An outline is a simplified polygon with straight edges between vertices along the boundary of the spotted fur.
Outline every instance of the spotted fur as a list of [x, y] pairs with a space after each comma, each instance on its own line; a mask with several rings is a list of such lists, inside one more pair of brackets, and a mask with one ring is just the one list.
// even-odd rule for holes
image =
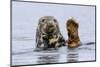
[[58, 25], [58, 21], [52, 16], [44, 16], [40, 18], [39, 21], [38, 26], [36, 32], [36, 43], [38, 48], [45, 48], [43, 49], [50, 48], [56, 48], [64, 45], [65, 44], [65, 40], [62, 35], [59, 29]]

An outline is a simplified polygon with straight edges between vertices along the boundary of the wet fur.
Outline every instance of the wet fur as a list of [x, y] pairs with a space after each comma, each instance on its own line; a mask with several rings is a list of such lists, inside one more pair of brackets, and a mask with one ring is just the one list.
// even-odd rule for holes
[[78, 47], [80, 43], [80, 39], [78, 33], [79, 24], [72, 18], [68, 20], [66, 24], [67, 29], [68, 33], [68, 41], [67, 39], [68, 47], [72, 48], [77, 47]]
[[45, 17], [41, 17], [39, 20], [38, 26], [36, 32], [36, 44], [37, 46], [36, 47], [45, 49], [50, 48], [56, 48], [64, 45], [65, 44], [65, 40], [62, 35], [59, 29], [58, 22], [53, 16], [43, 16]]

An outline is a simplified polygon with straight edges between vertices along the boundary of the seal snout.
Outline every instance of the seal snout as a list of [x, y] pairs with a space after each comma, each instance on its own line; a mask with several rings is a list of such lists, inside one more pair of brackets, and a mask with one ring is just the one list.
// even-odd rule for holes
[[47, 34], [52, 33], [54, 32], [56, 27], [55, 26], [52, 22], [47, 22], [45, 25], [45, 26], [44, 30]]

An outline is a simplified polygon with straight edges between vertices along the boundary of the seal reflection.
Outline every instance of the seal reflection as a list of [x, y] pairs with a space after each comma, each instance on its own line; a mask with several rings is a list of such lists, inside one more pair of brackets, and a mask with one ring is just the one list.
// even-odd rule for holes
[[[40, 56], [36, 59], [38, 59], [37, 63], [42, 64], [57, 63], [59, 62], [59, 54], [57, 53], [55, 53], [54, 49], [52, 53], [50, 50], [50, 52], [46, 50], [46, 53], [45, 53], [41, 55], [38, 55]], [[48, 52], [48, 53], [47, 54], [47, 52]], [[54, 53], [53, 54], [53, 52], [54, 52]]]
[[67, 52], [67, 62], [78, 62], [78, 56], [79, 58], [78, 49], [76, 48], [69, 48]]

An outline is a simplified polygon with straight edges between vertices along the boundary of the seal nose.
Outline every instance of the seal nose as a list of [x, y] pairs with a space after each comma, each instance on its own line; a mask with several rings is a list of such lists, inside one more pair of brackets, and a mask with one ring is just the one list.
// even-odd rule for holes
[[49, 27], [53, 27], [54, 26], [52, 22], [48, 22], [47, 26]]
[[52, 22], [47, 22], [49, 23], [45, 24], [46, 28], [45, 26], [44, 31], [47, 33], [49, 33], [53, 31], [53, 28], [54, 26]]

